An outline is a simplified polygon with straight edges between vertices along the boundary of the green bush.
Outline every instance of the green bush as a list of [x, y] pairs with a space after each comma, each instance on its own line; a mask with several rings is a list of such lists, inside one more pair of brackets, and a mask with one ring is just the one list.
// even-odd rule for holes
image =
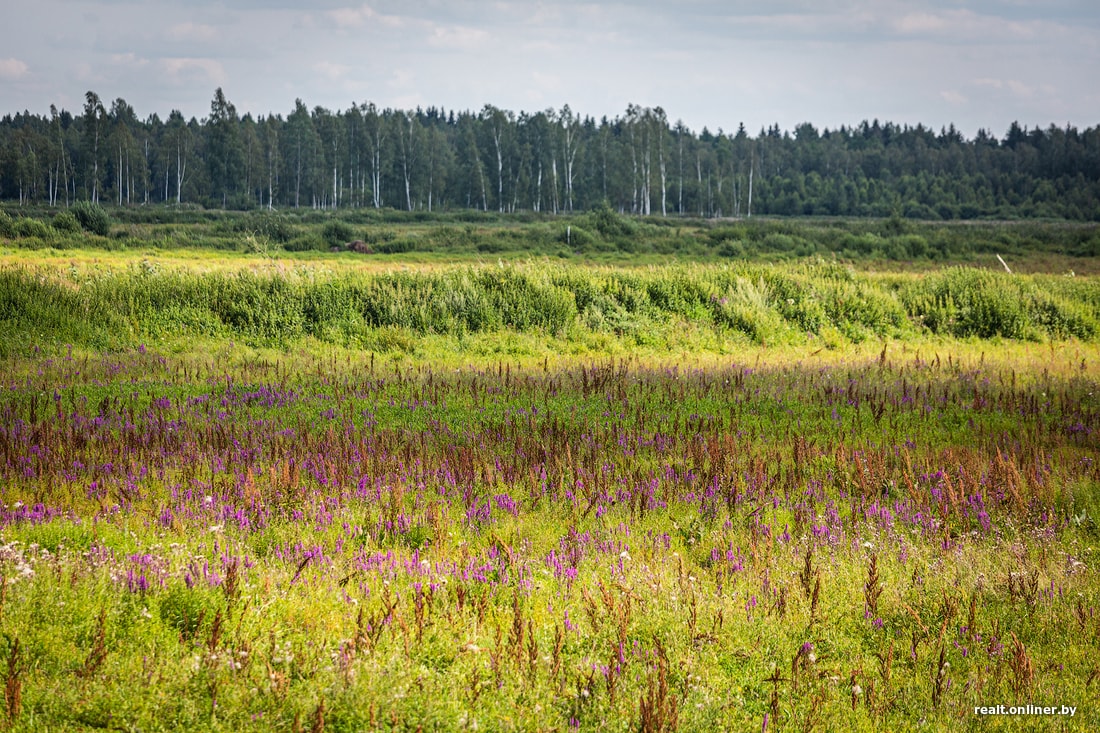
[[1022, 302], [1023, 296], [1017, 279], [1007, 275], [968, 268], [951, 268], [925, 278], [902, 295], [909, 315], [921, 321], [933, 332], [962, 337], [991, 338], [997, 336], [1016, 339], [1034, 338], [1036, 333], [1028, 313]]
[[295, 231], [293, 225], [285, 215], [279, 213], [267, 211], [259, 211], [251, 213], [238, 224], [238, 231], [248, 232], [258, 236], [263, 236], [274, 242], [282, 244], [288, 242], [294, 237]]
[[929, 248], [927, 240], [923, 237], [918, 235], [903, 235], [897, 239], [897, 244], [901, 246], [908, 256], [915, 258], [921, 258], [926, 256]]
[[14, 231], [15, 236], [22, 238], [35, 238], [48, 241], [54, 239], [54, 232], [48, 225], [43, 222], [33, 218], [26, 217], [15, 220]]
[[110, 229], [110, 218], [105, 209], [97, 203], [93, 203], [89, 201], [79, 201], [69, 209], [84, 230], [103, 236], [108, 236]]
[[10, 237], [14, 236], [14, 222], [10, 215], [6, 212], [0, 210], [0, 236], [6, 237]]
[[283, 247], [287, 252], [325, 251], [329, 249], [329, 246], [324, 239], [316, 234], [306, 234], [294, 238], [284, 244]]
[[789, 252], [795, 250], [801, 242], [798, 238], [786, 234], [778, 233], [770, 233], [765, 236], [761, 245], [762, 249], [769, 252]]
[[395, 239], [383, 242], [374, 247], [376, 251], [383, 254], [389, 254], [404, 253], [414, 251], [418, 249], [416, 241], [407, 237], [405, 238]]
[[605, 200], [588, 214], [589, 226], [597, 231], [603, 238], [613, 238], [634, 235], [637, 227], [633, 221], [627, 218], [620, 216], [613, 211], [607, 201]]
[[343, 221], [334, 219], [325, 223], [322, 229], [321, 236], [328, 245], [333, 246], [340, 246], [356, 239], [355, 230], [353, 226]]
[[71, 211], [60, 211], [53, 219], [51, 223], [52, 227], [59, 232], [75, 234], [81, 232], [82, 228], [79, 222]]
[[582, 251], [586, 249], [594, 243], [594, 237], [590, 232], [580, 226], [569, 225], [563, 228], [557, 238], [557, 242], [572, 248], [575, 251]]

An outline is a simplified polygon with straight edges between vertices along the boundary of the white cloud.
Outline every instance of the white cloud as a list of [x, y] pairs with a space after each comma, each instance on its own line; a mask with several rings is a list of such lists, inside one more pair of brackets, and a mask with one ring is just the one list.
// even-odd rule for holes
[[929, 13], [911, 13], [897, 20], [894, 25], [896, 30], [904, 34], [924, 33], [940, 31], [949, 26], [947, 20], [942, 16]]
[[189, 77], [205, 77], [205, 81], [222, 84], [226, 77], [226, 72], [221, 62], [210, 58], [162, 58], [159, 63], [161, 70], [167, 75], [175, 80], [182, 80]]
[[335, 22], [337, 26], [344, 28], [359, 27], [365, 24], [369, 20], [376, 16], [375, 11], [367, 5], [363, 5], [357, 8], [349, 7], [333, 9], [326, 12], [326, 15]]
[[954, 105], [960, 105], [964, 104], [969, 100], [962, 94], [955, 90], [940, 91], [940, 97], [947, 102]]
[[113, 54], [109, 57], [111, 62], [117, 65], [133, 67], [144, 67], [149, 63], [147, 59], [138, 56], [132, 52]]
[[11, 81], [17, 80], [27, 75], [29, 71], [28, 65], [21, 60], [14, 58], [8, 58], [4, 59], [0, 59], [0, 79]]
[[962, 40], [980, 43], [1035, 41], [1049, 41], [1073, 33], [1072, 29], [1059, 23], [1039, 19], [1017, 20], [992, 15], [982, 14], [964, 9], [935, 12], [918, 12], [906, 14], [888, 24], [892, 30], [903, 36], [919, 36], [954, 41]]
[[487, 31], [479, 29], [466, 27], [434, 27], [428, 39], [429, 45], [438, 48], [466, 51], [472, 51], [484, 49], [491, 36]]
[[326, 16], [339, 28], [343, 29], [358, 28], [373, 24], [377, 24], [389, 27], [400, 27], [406, 23], [401, 16], [383, 14], [376, 11], [369, 5], [364, 4], [358, 7], [346, 7], [333, 9], [325, 12]]
[[171, 27], [168, 34], [171, 39], [176, 41], [208, 43], [218, 40], [219, 35], [218, 29], [214, 26], [187, 21], [183, 23], [177, 24]]
[[544, 92], [552, 92], [558, 94], [562, 93], [565, 89], [561, 75], [554, 73], [548, 73], [536, 70], [531, 73], [532, 86]]
[[349, 66], [326, 61], [322, 61], [313, 65], [313, 69], [322, 75], [333, 80], [337, 80], [345, 76], [352, 69]]

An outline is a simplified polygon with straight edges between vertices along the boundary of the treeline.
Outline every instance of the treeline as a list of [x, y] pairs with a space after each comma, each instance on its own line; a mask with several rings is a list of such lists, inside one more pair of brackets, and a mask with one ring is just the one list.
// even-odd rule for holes
[[48, 117], [25, 112], [0, 119], [0, 199], [60, 207], [81, 200], [128, 205], [167, 203], [229, 209], [280, 208], [389, 208], [424, 211], [451, 210], [566, 212], [591, 209], [604, 201], [623, 214], [748, 218], [753, 215], [894, 216], [932, 220], [1039, 217], [1100, 221], [1100, 127], [1029, 129], [1013, 122], [1002, 140], [985, 130], [968, 140], [953, 126], [939, 130], [865, 121], [858, 126], [819, 130], [807, 122], [788, 132], [775, 125], [751, 137], [741, 124], [735, 132], [691, 131], [660, 108], [629, 107], [623, 115], [598, 120], [576, 114], [569, 108], [517, 114], [488, 105], [479, 112], [380, 109], [371, 103], [354, 104], [346, 110], [308, 109], [300, 99], [288, 115], [242, 116], [218, 88], [208, 118], [187, 120], [179, 111], [142, 120], [121, 97], [108, 104], [89, 91], [79, 115], [52, 106]]

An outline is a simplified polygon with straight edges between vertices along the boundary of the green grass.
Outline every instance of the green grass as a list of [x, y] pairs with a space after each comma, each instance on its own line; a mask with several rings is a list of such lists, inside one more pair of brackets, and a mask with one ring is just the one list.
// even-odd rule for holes
[[[958, 267], [876, 273], [817, 258], [788, 262], [669, 263], [651, 267], [581, 266], [551, 258], [390, 266], [354, 254], [272, 254], [253, 232], [253, 251], [174, 250], [177, 258], [83, 249], [38, 260], [12, 255], [0, 273], [0, 663], [5, 689], [0, 718], [13, 730], [941, 730], [1092, 729], [1099, 713], [1100, 583], [1096, 572], [1100, 530], [1099, 288], [1094, 278]], [[974, 706], [1075, 705], [1072, 718], [976, 717]], [[657, 224], [613, 221], [591, 229], [609, 238]], [[236, 220], [193, 211], [195, 230]], [[474, 218], [476, 226], [511, 227], [509, 219]], [[291, 226], [325, 226], [326, 217], [309, 215]]]
[[935, 273], [872, 275], [822, 260], [786, 265], [679, 265], [633, 270], [560, 266], [533, 260], [523, 264], [359, 272], [269, 269], [198, 273], [142, 261], [124, 270], [70, 267], [66, 273], [20, 267], [0, 268], [0, 354], [25, 353], [35, 345], [68, 344], [97, 349], [155, 343], [186, 350], [193, 339], [234, 339], [257, 345], [287, 347], [306, 340], [386, 353], [417, 351], [423, 337], [441, 337], [456, 342], [460, 350], [484, 349], [484, 343], [558, 341], [567, 353], [613, 352], [633, 349], [729, 353], [748, 345], [816, 344], [824, 348], [870, 340], [923, 338], [929, 336], [1038, 341], [1095, 340], [1100, 322], [1100, 287], [1093, 278], [998, 273], [967, 268], [949, 268]]
[[[711, 220], [688, 217], [625, 217], [606, 209], [566, 216], [469, 212], [436, 213], [384, 210], [224, 212], [154, 207], [106, 209], [82, 205], [71, 210], [8, 206], [0, 223], [0, 236], [12, 250], [42, 253], [90, 249], [105, 252], [156, 251], [160, 256], [202, 250], [301, 261], [395, 262], [409, 259], [439, 263], [515, 260], [536, 256], [574, 263], [597, 263], [629, 266], [663, 264], [673, 261], [724, 262], [745, 260], [775, 262], [821, 257], [893, 270], [924, 270], [949, 264], [976, 264], [1000, 269], [999, 254], [1017, 271], [1094, 274], [1100, 243], [1098, 225], [1052, 221], [990, 222], [921, 222], [898, 219], [756, 218], [745, 220]], [[347, 252], [347, 243], [361, 239], [367, 254]]]

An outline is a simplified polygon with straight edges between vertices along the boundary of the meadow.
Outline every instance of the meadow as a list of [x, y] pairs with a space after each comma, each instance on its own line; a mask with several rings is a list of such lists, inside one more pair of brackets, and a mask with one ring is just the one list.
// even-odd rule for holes
[[[1095, 726], [1100, 694], [1100, 591], [1096, 567], [1100, 524], [1100, 283], [1040, 265], [1058, 249], [1028, 261], [1041, 273], [1023, 275], [930, 260], [903, 268], [819, 256], [675, 260], [628, 267], [534, 254], [516, 261], [453, 260], [361, 266], [362, 255], [316, 252], [311, 260], [253, 249], [249, 233], [236, 236], [240, 251], [170, 263], [141, 246], [107, 253], [98, 239], [56, 255], [7, 239], [0, 274], [0, 670], [6, 691], [0, 716], [12, 730], [790, 730], [1086, 730]], [[1073, 706], [1074, 716], [980, 716], [975, 706]]]
[[[111, 261], [126, 253], [195, 261], [205, 267], [216, 267], [223, 257], [275, 258], [298, 264], [374, 269], [380, 265], [516, 262], [545, 257], [566, 264], [600, 264], [631, 268], [680, 262], [725, 263], [744, 261], [783, 262], [814, 257], [858, 263], [861, 268], [924, 271], [950, 265], [978, 265], [1000, 270], [997, 254], [1007, 258], [1015, 272], [1098, 274], [1100, 224], [1026, 219], [931, 222], [900, 218], [848, 218], [826, 217], [738, 219], [623, 215], [604, 205], [587, 212], [567, 215], [524, 213], [505, 214], [467, 210], [449, 212], [401, 211], [389, 209], [300, 210], [231, 212], [185, 207], [132, 207], [107, 209], [85, 202], [72, 207], [0, 206], [0, 254], [6, 262], [87, 256], [92, 251]], [[348, 243], [361, 241], [358, 252], [348, 251]]]

